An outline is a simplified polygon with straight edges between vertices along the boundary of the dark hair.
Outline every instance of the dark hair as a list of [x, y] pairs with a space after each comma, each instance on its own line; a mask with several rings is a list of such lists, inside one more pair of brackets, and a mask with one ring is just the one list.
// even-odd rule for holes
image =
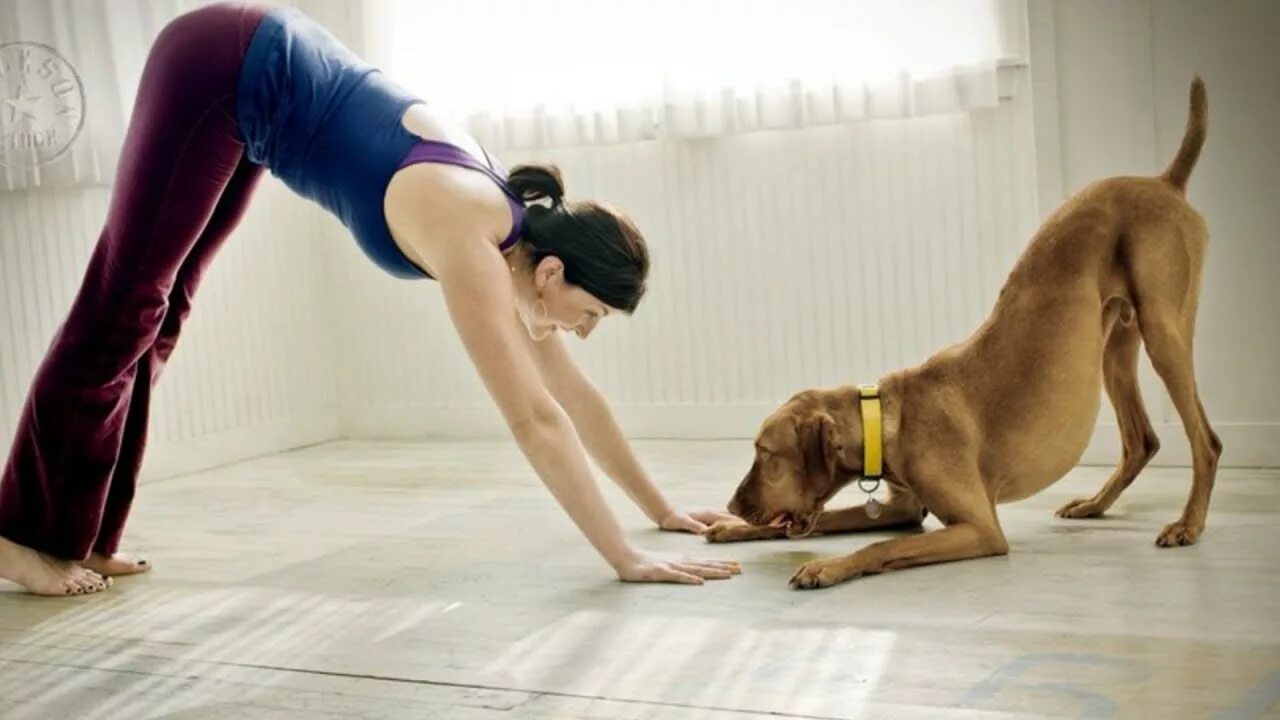
[[[645, 292], [649, 263], [648, 249], [642, 234], [629, 218], [603, 204], [590, 201], [564, 201], [564, 188], [559, 169], [554, 165], [523, 165], [512, 168], [507, 183], [528, 205], [522, 230], [522, 242], [528, 246], [534, 267], [547, 256], [556, 256], [564, 264], [566, 282], [583, 289], [609, 306], [630, 313], [634, 312]], [[550, 200], [550, 206], [540, 204], [541, 200]]]

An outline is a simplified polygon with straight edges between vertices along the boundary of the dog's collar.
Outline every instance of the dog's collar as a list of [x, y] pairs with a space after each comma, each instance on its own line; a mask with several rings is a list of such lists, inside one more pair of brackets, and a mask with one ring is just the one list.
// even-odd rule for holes
[[857, 483], [859, 488], [868, 495], [864, 508], [868, 517], [874, 520], [881, 515], [881, 505], [874, 495], [879, 488], [883, 478], [883, 415], [878, 386], [873, 384], [859, 386], [859, 391], [863, 432], [863, 472]]
[[863, 478], [868, 481], [879, 481], [883, 476], [883, 415], [878, 386], [874, 384], [858, 386], [860, 400], [863, 430]]

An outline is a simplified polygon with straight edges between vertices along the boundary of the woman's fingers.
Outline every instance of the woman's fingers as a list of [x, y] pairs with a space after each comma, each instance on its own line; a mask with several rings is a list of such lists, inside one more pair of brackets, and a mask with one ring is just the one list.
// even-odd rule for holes
[[727, 579], [740, 572], [740, 568], [736, 568], [730, 564], [713, 562], [687, 561], [677, 564], [679, 569], [699, 576], [706, 579]]
[[704, 579], [697, 574], [687, 571], [679, 566], [672, 566], [664, 569], [663, 580], [667, 582], [673, 582], [683, 584], [700, 585], [704, 584]]
[[628, 582], [659, 582], [701, 585], [707, 580], [716, 580], [727, 579], [742, 572], [738, 562], [723, 560], [705, 560], [663, 557], [654, 555], [641, 554], [630, 562], [618, 568], [619, 579]]
[[663, 530], [701, 534], [706, 531], [707, 526], [689, 514], [678, 512], [673, 514], [663, 521], [660, 525]]
[[679, 524], [679, 529], [685, 531], [696, 534], [701, 534], [706, 531], [707, 526], [691, 516], [683, 516]]
[[717, 522], [723, 521], [728, 522], [742, 522], [741, 518], [725, 512], [709, 510], [705, 510], [692, 513], [693, 518], [707, 525], [711, 525]]
[[688, 562], [701, 565], [730, 570], [734, 574], [741, 574], [741, 565], [737, 561], [715, 560], [689, 560]]
[[727, 569], [708, 566], [696, 565], [686, 565], [681, 568], [704, 579], [727, 579], [732, 577], [732, 572]]

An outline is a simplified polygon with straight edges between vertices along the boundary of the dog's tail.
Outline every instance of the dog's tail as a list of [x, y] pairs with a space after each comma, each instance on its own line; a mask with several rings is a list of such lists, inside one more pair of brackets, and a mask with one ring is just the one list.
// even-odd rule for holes
[[1198, 158], [1206, 136], [1207, 122], [1207, 98], [1205, 86], [1198, 74], [1192, 82], [1190, 90], [1190, 108], [1185, 133], [1180, 147], [1174, 159], [1161, 175], [1162, 179], [1183, 191]]

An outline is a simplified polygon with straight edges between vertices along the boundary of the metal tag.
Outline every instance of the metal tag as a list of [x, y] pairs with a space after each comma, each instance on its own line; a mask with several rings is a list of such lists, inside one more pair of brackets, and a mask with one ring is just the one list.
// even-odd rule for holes
[[865, 505], [865, 510], [868, 517], [872, 519], [876, 519], [880, 516], [882, 507], [881, 503], [874, 497], [869, 497]]

